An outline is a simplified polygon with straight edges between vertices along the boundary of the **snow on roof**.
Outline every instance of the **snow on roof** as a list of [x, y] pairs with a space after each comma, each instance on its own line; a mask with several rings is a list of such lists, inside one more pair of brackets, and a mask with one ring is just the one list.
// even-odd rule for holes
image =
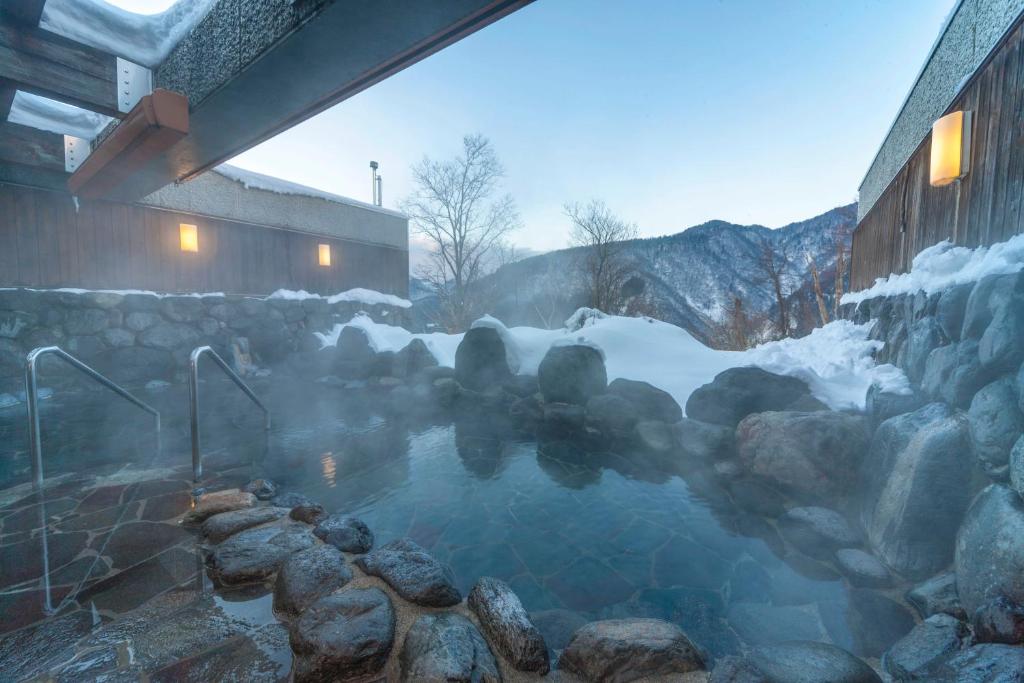
[[873, 286], [864, 290], [845, 294], [841, 300], [841, 304], [854, 304], [880, 296], [892, 296], [923, 291], [928, 294], [959, 285], [977, 281], [988, 275], [1016, 273], [1024, 268], [1024, 233], [988, 247], [983, 246], [974, 249], [954, 246], [948, 239], [923, 250], [914, 257], [909, 272], [897, 275], [892, 273], [888, 278], [878, 278]]
[[311, 197], [379, 212], [402, 218], [407, 218], [405, 214], [378, 206], [289, 181], [251, 171], [227, 164], [222, 164], [212, 169], [215, 173], [240, 183], [248, 189], [256, 189], [273, 192], [279, 194]]
[[217, 0], [180, 0], [163, 12], [148, 15], [127, 11], [102, 0], [46, 0], [39, 27], [150, 68], [163, 62], [175, 47], [209, 12]]
[[14, 123], [52, 132], [63, 135], [70, 135], [84, 139], [91, 140], [113, 120], [111, 117], [33, 94], [17, 91], [11, 105], [8, 121]]

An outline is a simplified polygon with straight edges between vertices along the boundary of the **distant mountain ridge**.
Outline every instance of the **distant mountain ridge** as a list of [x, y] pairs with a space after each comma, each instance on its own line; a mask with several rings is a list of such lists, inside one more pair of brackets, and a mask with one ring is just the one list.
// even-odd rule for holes
[[[772, 229], [759, 225], [739, 225], [716, 219], [672, 235], [627, 241], [624, 252], [632, 275], [627, 286], [629, 296], [626, 313], [645, 313], [679, 326], [706, 343], [715, 343], [735, 297], [739, 297], [751, 322], [751, 334], [763, 336], [777, 309], [772, 287], [759, 264], [764, 242], [788, 258], [792, 268], [788, 284], [795, 335], [805, 333], [819, 322], [811, 284], [809, 256], [818, 269], [822, 287], [830, 299], [833, 291], [839, 242], [847, 245], [856, 223], [856, 204], [838, 207], [813, 218]], [[581, 250], [570, 248], [527, 258], [504, 266], [490, 276], [485, 284], [497, 293], [491, 313], [509, 325], [557, 326], [586, 300], [576, 266]]]

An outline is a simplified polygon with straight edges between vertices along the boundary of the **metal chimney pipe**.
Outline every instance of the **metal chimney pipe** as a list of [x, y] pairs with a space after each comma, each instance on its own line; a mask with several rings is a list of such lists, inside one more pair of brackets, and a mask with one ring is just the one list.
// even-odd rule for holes
[[377, 176], [378, 162], [371, 160], [369, 165], [371, 169], [371, 204], [376, 204], [377, 194]]
[[383, 183], [382, 176], [377, 175], [377, 205], [382, 207]]

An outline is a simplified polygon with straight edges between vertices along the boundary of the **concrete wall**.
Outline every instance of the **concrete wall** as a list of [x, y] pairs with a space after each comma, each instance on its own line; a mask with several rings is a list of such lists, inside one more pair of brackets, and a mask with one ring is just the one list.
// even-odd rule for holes
[[961, 0], [939, 39], [882, 144], [859, 189], [858, 220], [864, 217], [928, 133], [933, 122], [942, 115], [954, 98], [964, 79], [974, 72], [993, 49], [998, 41], [1024, 9], [1024, 0]]
[[140, 201], [145, 205], [243, 222], [290, 229], [408, 250], [408, 219], [400, 213], [354, 201], [333, 200], [312, 196], [280, 193], [252, 187], [246, 188], [241, 182], [212, 171], [180, 185], [170, 184]]

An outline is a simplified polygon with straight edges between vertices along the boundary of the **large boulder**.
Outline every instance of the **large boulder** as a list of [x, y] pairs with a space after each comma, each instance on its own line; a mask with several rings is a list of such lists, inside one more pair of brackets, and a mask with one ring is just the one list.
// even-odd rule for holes
[[277, 575], [273, 596], [273, 609], [290, 617], [296, 616], [304, 611], [312, 603], [342, 587], [350, 581], [353, 575], [340, 552], [331, 546], [319, 544], [298, 552], [287, 558]]
[[360, 554], [368, 552], [373, 545], [374, 539], [373, 533], [363, 521], [356, 517], [338, 514], [334, 514], [318, 522], [312, 533], [325, 542], [344, 552]]
[[538, 368], [538, 377], [539, 387], [545, 401], [585, 405], [592, 397], [605, 392], [607, 385], [607, 375], [603, 357], [600, 351], [591, 346], [580, 344], [554, 346], [548, 350]]
[[586, 405], [586, 424], [603, 433], [621, 437], [628, 435], [639, 420], [640, 414], [635, 405], [620, 396], [607, 393], [598, 395], [590, 399]]
[[867, 436], [863, 418], [838, 412], [764, 412], [748, 416], [738, 425], [736, 433], [738, 456], [746, 470], [761, 477], [776, 486], [800, 498], [813, 501], [833, 501], [838, 497], [844, 497], [852, 491], [858, 477], [858, 469], [867, 449]]
[[408, 539], [397, 539], [356, 560], [356, 564], [367, 574], [381, 578], [404, 599], [419, 605], [431, 607], [445, 607], [457, 604], [461, 601], [461, 595], [455, 585], [454, 577], [450, 569], [439, 562], [416, 543]]
[[501, 678], [497, 664], [486, 642], [474, 625], [467, 618], [455, 613], [422, 614], [413, 624], [407, 633], [400, 655], [401, 678], [402, 682], [431, 683], [499, 683]]
[[352, 325], [347, 325], [341, 329], [336, 346], [334, 357], [334, 374], [343, 379], [364, 379], [370, 376], [375, 354], [365, 331]]
[[1014, 490], [1002, 485], [992, 484], [978, 494], [968, 510], [957, 537], [955, 559], [958, 594], [965, 610], [971, 614], [988, 601], [1000, 597], [1018, 603], [1024, 603], [1024, 503]]
[[357, 680], [380, 672], [386, 663], [394, 642], [396, 618], [390, 599], [381, 589], [372, 588], [350, 589], [320, 599], [303, 612], [290, 631], [290, 644], [295, 655], [294, 678], [297, 683], [311, 682], [322, 683], [339, 680]]
[[1024, 296], [1017, 295], [1004, 302], [996, 311], [992, 320], [981, 337], [978, 348], [979, 358], [983, 366], [995, 372], [1008, 372], [1016, 369], [1024, 359], [1024, 345], [1021, 341], [1024, 337]]
[[932, 400], [941, 400], [955, 407], [966, 409], [977, 391], [993, 379], [993, 373], [982, 366], [978, 353], [978, 341], [971, 339], [961, 342], [940, 347], [932, 351], [927, 360], [921, 386], [922, 392]]
[[652, 420], [657, 420], [668, 423], [674, 423], [683, 418], [682, 410], [673, 397], [666, 392], [646, 382], [617, 378], [608, 385], [608, 393], [619, 396], [628, 401], [637, 409], [641, 419]]
[[202, 533], [207, 540], [212, 543], [219, 543], [234, 534], [249, 528], [277, 520], [286, 515], [289, 511], [285, 508], [273, 507], [254, 507], [216, 514], [206, 519], [202, 525]]
[[517, 670], [536, 673], [542, 675], [547, 673], [550, 667], [547, 647], [543, 637], [531, 621], [529, 616], [519, 599], [509, 586], [501, 580], [489, 577], [481, 577], [470, 593], [467, 602], [468, 606], [477, 616], [483, 629], [489, 640], [498, 650]]
[[868, 416], [872, 433], [882, 422], [892, 417], [913, 411], [921, 407], [925, 401], [920, 393], [911, 391], [899, 392], [886, 390], [877, 384], [872, 384], [867, 391], [865, 411]]
[[929, 672], [950, 655], [957, 652], [970, 643], [970, 631], [964, 623], [953, 617], [945, 614], [936, 614], [917, 625], [905, 636], [894, 644], [885, 654], [882, 659], [882, 666], [895, 682], [928, 680]]
[[1010, 377], [1005, 377], [987, 385], [975, 394], [968, 412], [970, 431], [974, 452], [985, 471], [992, 477], [999, 480], [1005, 480], [1008, 475], [1010, 451], [1024, 430], [1024, 416], [1018, 407], [1018, 397], [1014, 380]]
[[1024, 680], [1024, 647], [986, 643], [973, 646], [952, 655], [930, 670], [924, 679], [930, 683], [1018, 683]]
[[968, 298], [965, 309], [963, 325], [961, 332], [961, 338], [980, 338], [993, 320], [994, 315], [1015, 292], [1020, 278], [1016, 273], [1007, 275], [990, 275], [983, 278], [975, 284]]
[[200, 333], [191, 325], [184, 323], [160, 323], [141, 332], [137, 337], [137, 341], [142, 346], [170, 351], [192, 349], [200, 340]]
[[875, 588], [886, 588], [892, 585], [893, 579], [888, 569], [874, 556], [859, 549], [853, 548], [844, 548], [837, 551], [835, 555], [836, 567], [845, 578], [855, 587]]
[[933, 350], [944, 343], [942, 332], [937, 322], [931, 317], [925, 317], [912, 324], [909, 329], [906, 345], [903, 351], [902, 360], [902, 366], [911, 382], [915, 384], [920, 382], [924, 374], [927, 358]]
[[223, 585], [235, 585], [263, 581], [275, 573], [290, 555], [315, 545], [316, 540], [304, 525], [291, 525], [286, 527], [272, 526], [254, 527], [236, 534], [215, 547], [211, 555], [210, 563], [213, 575]]
[[415, 338], [395, 354], [392, 364], [392, 375], [401, 378], [414, 377], [428, 368], [439, 366], [438, 362], [425, 343], [420, 338]]
[[862, 521], [870, 547], [887, 566], [910, 578], [921, 579], [932, 575], [946, 566], [952, 558], [956, 532], [969, 502], [968, 483], [972, 469], [966, 420], [943, 403], [934, 403], [907, 414], [888, 419], [877, 430], [861, 469]]
[[500, 387], [511, 379], [512, 373], [508, 363], [505, 346], [497, 330], [491, 327], [475, 327], [466, 332], [456, 351], [455, 360], [455, 378], [461, 386], [471, 390], [481, 392], [496, 387]]
[[810, 394], [808, 387], [803, 381], [796, 378], [775, 374], [756, 367], [729, 368], [715, 377], [713, 381], [698, 388], [689, 397], [686, 404], [686, 417], [704, 422], [734, 427], [747, 415], [769, 411], [785, 411], [792, 404]]
[[187, 524], [197, 524], [216, 514], [253, 507], [256, 505], [257, 499], [253, 494], [235, 489], [226, 489], [224, 490], [204, 493], [199, 496], [191, 510], [185, 515], [183, 522]]
[[741, 660], [726, 662], [726, 666], [738, 673], [729, 678], [719, 677], [717, 670], [710, 681], [717, 683], [881, 683], [881, 679], [870, 666], [850, 653], [838, 647], [824, 643], [807, 641], [792, 641], [779, 644], [757, 647]]
[[967, 302], [974, 284], [963, 284], [944, 290], [939, 297], [936, 308], [935, 317], [942, 331], [947, 338], [955, 341], [960, 339]]
[[575, 674], [588, 681], [615, 683], [622, 683], [640, 678], [685, 673], [704, 669], [705, 657], [678, 626], [658, 619], [621, 619], [592, 622], [578, 629], [563, 652], [558, 664], [559, 668]]

